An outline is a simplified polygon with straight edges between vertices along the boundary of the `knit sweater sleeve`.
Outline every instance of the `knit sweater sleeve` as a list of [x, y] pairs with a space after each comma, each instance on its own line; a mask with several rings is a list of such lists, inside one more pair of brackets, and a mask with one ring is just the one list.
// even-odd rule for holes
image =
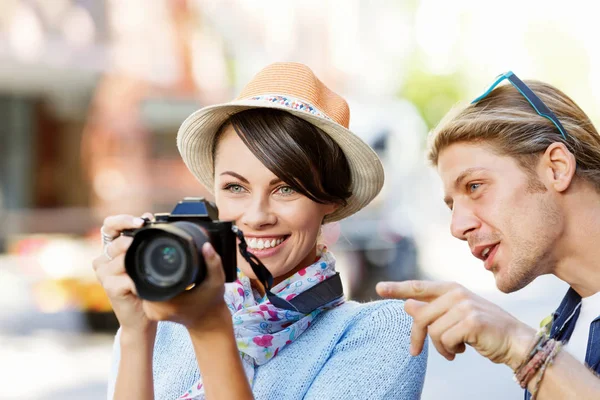
[[113, 400], [114, 396], [115, 387], [118, 370], [120, 359], [120, 345], [119, 347], [120, 327], [116, 334], [114, 340], [110, 371], [108, 379], [107, 396], [107, 400]]
[[357, 321], [351, 326], [337, 344], [334, 350], [307, 392], [305, 399], [396, 399], [407, 400], [420, 399], [425, 374], [427, 359], [427, 341], [423, 352], [415, 358], [409, 354], [411, 317], [405, 312], [401, 301], [383, 301], [381, 307]]

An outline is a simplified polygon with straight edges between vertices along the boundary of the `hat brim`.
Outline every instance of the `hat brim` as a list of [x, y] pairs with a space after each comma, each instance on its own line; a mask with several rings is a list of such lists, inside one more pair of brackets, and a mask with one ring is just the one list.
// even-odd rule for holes
[[351, 131], [331, 120], [302, 111], [292, 109], [276, 103], [251, 100], [238, 100], [229, 103], [210, 106], [196, 111], [185, 120], [178, 131], [177, 140], [177, 146], [185, 164], [197, 179], [212, 193], [214, 192], [214, 169], [212, 156], [213, 142], [218, 129], [234, 114], [245, 110], [257, 108], [267, 108], [283, 110], [303, 119], [324, 131], [338, 144], [344, 153], [349, 164], [351, 175], [351, 196], [347, 200], [347, 206], [341, 206], [332, 213], [325, 217], [324, 223], [337, 221], [347, 217], [362, 209], [374, 199], [380, 191], [384, 182], [384, 171], [380, 160], [376, 153], [363, 141]]

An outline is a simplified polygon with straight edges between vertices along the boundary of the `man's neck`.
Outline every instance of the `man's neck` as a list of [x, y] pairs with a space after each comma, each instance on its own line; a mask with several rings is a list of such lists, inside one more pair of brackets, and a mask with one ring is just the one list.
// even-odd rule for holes
[[587, 297], [600, 291], [600, 196], [590, 188], [571, 195], [571, 200], [577, 200], [570, 203], [567, 215], [566, 227], [557, 249], [558, 261], [554, 271], [554, 275], [566, 282], [582, 297]]

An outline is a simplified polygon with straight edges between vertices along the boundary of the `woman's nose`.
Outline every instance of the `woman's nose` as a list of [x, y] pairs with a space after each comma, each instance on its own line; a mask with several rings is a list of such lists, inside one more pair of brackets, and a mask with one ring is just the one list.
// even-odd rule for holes
[[275, 214], [272, 210], [267, 199], [261, 198], [256, 198], [242, 214], [241, 223], [252, 229], [258, 230], [267, 226], [273, 225], [277, 222], [277, 218]]

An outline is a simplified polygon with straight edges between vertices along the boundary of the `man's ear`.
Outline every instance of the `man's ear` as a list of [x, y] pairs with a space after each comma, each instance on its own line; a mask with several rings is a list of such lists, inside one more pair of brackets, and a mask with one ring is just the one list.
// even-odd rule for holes
[[545, 174], [548, 181], [549, 186], [558, 192], [564, 192], [571, 185], [576, 169], [576, 160], [574, 156], [563, 143], [555, 142], [548, 147], [542, 157], [542, 167], [546, 170]]

